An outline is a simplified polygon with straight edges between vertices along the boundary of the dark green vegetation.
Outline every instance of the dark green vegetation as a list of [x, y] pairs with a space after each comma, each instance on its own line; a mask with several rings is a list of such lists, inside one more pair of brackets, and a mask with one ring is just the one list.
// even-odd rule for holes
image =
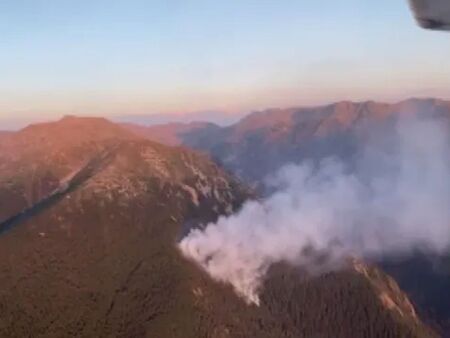
[[442, 256], [430, 255], [426, 255], [422, 253], [418, 253], [410, 257], [405, 258], [398, 260], [387, 260], [381, 263], [382, 268], [398, 280], [403, 290], [405, 290], [415, 302], [418, 312], [428, 323], [445, 337], [450, 337], [450, 255]]
[[311, 337], [421, 337], [433, 336], [430, 332], [421, 325], [412, 306], [393, 280], [376, 268], [357, 263], [354, 268], [338, 272], [334, 272], [315, 278], [301, 278], [298, 272], [277, 267], [273, 269], [274, 277], [268, 281], [263, 300], [267, 303], [270, 311], [279, 317], [283, 327], [298, 327], [298, 336]]
[[418, 320], [410, 303], [394, 282], [379, 270], [356, 262], [344, 271], [330, 273], [321, 277], [307, 278], [299, 272], [286, 266], [273, 267], [262, 293], [262, 305], [258, 307], [246, 304], [234, 294], [230, 287], [214, 282], [193, 264], [182, 257], [176, 248], [176, 243], [189, 220], [207, 221], [238, 208], [250, 193], [206, 157], [181, 148], [169, 148], [132, 135], [115, 125], [104, 120], [67, 118], [56, 123], [31, 127], [11, 136], [0, 144], [0, 221], [5, 222], [24, 210], [24, 217], [15, 220], [0, 237], [0, 337], [7, 337], [327, 337], [425, 337], [434, 335]]

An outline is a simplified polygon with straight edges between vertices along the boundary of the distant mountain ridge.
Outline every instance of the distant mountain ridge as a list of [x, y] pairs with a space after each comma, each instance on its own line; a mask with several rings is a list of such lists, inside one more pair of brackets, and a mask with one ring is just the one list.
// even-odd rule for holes
[[[186, 128], [178, 139], [185, 145], [208, 153], [230, 170], [248, 182], [258, 182], [281, 166], [288, 162], [298, 162], [307, 158], [316, 159], [331, 155], [347, 157], [354, 153], [358, 143], [366, 137], [366, 131], [375, 126], [394, 120], [403, 114], [432, 115], [446, 118], [450, 116], [450, 101], [435, 99], [417, 99], [413, 98], [396, 103], [380, 103], [372, 101], [359, 102], [343, 101], [323, 106], [282, 109], [272, 109], [250, 114], [231, 126], [218, 128], [207, 125], [197, 128]], [[147, 127], [146, 132], [156, 140], [164, 143], [165, 137], [158, 138], [161, 126]]]
[[114, 116], [112, 120], [117, 123], [129, 123], [149, 126], [173, 123], [177, 123], [188, 124], [197, 121], [202, 121], [223, 126], [232, 124], [238, 121], [244, 114], [242, 113], [230, 113], [221, 111], [208, 110], [204, 111], [179, 113], [170, 113], [132, 114], [128, 115], [126, 114]]
[[126, 123], [120, 124], [125, 128], [139, 135], [151, 140], [165, 144], [174, 146], [175, 145], [183, 145], [193, 141], [189, 138], [198, 137], [202, 137], [202, 135], [208, 132], [212, 133], [212, 132], [220, 130], [219, 126], [212, 123], [204, 122], [200, 122], [180, 123], [175, 122], [160, 125], [148, 126], [148, 127], [136, 124]]

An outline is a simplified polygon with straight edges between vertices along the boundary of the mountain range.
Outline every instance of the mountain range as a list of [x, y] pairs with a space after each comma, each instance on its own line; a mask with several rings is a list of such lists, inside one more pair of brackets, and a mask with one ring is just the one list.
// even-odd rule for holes
[[[263, 184], [264, 177], [286, 163], [335, 154], [351, 157], [366, 125], [386, 121], [405, 112], [444, 115], [450, 112], [449, 102], [430, 100], [407, 100], [397, 104], [340, 102], [329, 106], [264, 111], [252, 114], [226, 128], [209, 123], [171, 124], [151, 127], [114, 123], [102, 118], [81, 118], [69, 116], [55, 122], [31, 125], [17, 132], [0, 134], [0, 318], [0, 336], [11, 337], [251, 337], [436, 337], [445, 326], [441, 317], [434, 319], [420, 306], [436, 304], [409, 300], [409, 294], [416, 295], [417, 285], [405, 284], [408, 270], [393, 263], [378, 266], [353, 259], [344, 269], [313, 277], [302, 271], [280, 263], [272, 267], [262, 291], [260, 306], [246, 304], [229, 286], [213, 281], [198, 266], [182, 257], [176, 243], [189, 231], [238, 210], [247, 199], [258, 198], [257, 191], [248, 187]], [[393, 274], [408, 291], [407, 295], [383, 269]], [[432, 287], [433, 273], [429, 272], [428, 287]], [[444, 279], [440, 291], [449, 283]]]

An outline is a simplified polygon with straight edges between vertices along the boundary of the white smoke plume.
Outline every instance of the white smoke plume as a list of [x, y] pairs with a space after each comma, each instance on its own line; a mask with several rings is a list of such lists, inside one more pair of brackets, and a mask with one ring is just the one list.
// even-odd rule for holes
[[441, 121], [409, 119], [397, 124], [391, 132], [367, 142], [350, 171], [339, 159], [325, 159], [318, 167], [308, 163], [286, 166], [269, 182], [277, 187], [277, 192], [263, 201], [248, 201], [239, 212], [228, 217], [222, 217], [215, 223], [208, 224], [204, 229], [193, 229], [179, 244], [182, 253], [200, 265], [215, 280], [231, 284], [237, 293], [250, 303], [260, 304], [258, 295], [269, 267], [274, 263], [283, 262], [298, 266], [315, 267], [317, 256], [310, 253], [327, 253], [327, 268], [336, 268], [348, 256], [367, 258], [406, 254], [416, 249], [440, 252], [447, 250], [450, 242], [450, 152], [447, 124]]

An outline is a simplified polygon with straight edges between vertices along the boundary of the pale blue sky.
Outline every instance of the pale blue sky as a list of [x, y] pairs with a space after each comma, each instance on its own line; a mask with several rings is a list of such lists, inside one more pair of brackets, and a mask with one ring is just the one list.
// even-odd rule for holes
[[15, 117], [55, 116], [62, 114], [114, 115], [215, 110], [234, 112], [273, 106], [286, 106], [328, 102], [341, 99], [371, 99], [394, 100], [412, 96], [436, 96], [450, 98], [450, 34], [420, 30], [414, 23], [405, 0], [271, 0], [230, 0], [226, 1], [186, 0], [1, 0], [0, 6], [0, 120]]

